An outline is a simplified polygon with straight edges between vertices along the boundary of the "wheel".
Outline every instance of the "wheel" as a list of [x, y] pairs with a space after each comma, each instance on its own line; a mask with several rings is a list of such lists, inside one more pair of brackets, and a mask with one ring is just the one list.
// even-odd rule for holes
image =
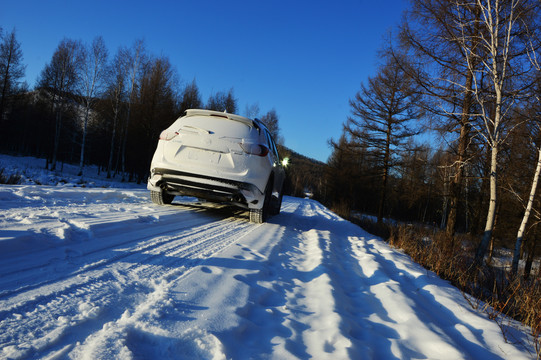
[[266, 187], [265, 192], [264, 202], [262, 208], [258, 209], [250, 209], [250, 222], [260, 224], [266, 221], [270, 212], [272, 189], [272, 180], [269, 180]]
[[159, 205], [164, 205], [171, 204], [175, 196], [167, 193], [163, 191], [152, 191], [152, 189], [150, 193], [152, 202]]
[[250, 209], [250, 222], [253, 223], [260, 224], [264, 222], [263, 217], [263, 209]]
[[279, 194], [278, 198], [272, 197], [271, 215], [278, 215], [280, 212], [283, 196], [283, 193], [282, 190]]

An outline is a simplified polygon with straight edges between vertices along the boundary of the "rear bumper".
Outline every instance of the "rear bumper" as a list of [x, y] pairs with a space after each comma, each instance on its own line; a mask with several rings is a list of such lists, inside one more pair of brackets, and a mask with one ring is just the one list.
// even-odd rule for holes
[[147, 188], [154, 191], [165, 191], [170, 194], [177, 195], [192, 196], [216, 202], [228, 202], [246, 208], [261, 208], [263, 204], [264, 194], [254, 185], [249, 183], [203, 175], [162, 168], [154, 168], [148, 181]]

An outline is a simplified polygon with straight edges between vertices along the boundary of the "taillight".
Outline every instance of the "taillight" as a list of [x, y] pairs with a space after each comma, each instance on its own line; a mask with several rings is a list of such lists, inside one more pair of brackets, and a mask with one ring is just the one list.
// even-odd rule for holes
[[163, 130], [165, 131], [162, 131], [159, 137], [160, 140], [163, 140], [168, 141], [179, 135], [179, 133], [168, 130]]
[[260, 144], [240, 143], [240, 145], [244, 152], [248, 154], [255, 155], [263, 157], [267, 155], [269, 152], [269, 148], [264, 145]]

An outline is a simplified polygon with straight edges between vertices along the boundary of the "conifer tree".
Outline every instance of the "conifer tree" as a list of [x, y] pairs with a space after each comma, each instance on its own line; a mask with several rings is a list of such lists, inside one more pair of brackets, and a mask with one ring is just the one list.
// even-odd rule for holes
[[416, 90], [414, 82], [410, 79], [398, 64], [394, 58], [388, 58], [376, 76], [369, 78], [367, 84], [362, 84], [361, 89], [350, 102], [352, 115], [348, 120], [346, 128], [352, 138], [362, 143], [378, 157], [381, 183], [378, 211], [378, 222], [382, 222], [387, 193], [387, 187], [390, 171], [395, 164], [396, 156], [400, 151], [406, 140], [418, 132], [414, 129], [411, 120], [418, 119], [421, 115], [421, 111], [418, 106], [420, 96]]

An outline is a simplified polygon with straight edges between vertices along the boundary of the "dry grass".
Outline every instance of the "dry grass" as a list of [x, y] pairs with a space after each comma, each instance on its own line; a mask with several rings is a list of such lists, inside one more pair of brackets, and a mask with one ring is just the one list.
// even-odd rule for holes
[[340, 200], [338, 203], [334, 203], [331, 208], [332, 211], [336, 214], [345, 219], [349, 219], [351, 211], [351, 206], [348, 202], [344, 200]]
[[4, 175], [4, 169], [0, 169], [0, 184], [11, 184], [9, 185], [19, 184], [21, 179], [21, 175], [17, 174], [13, 174], [8, 176], [6, 175]]
[[384, 239], [389, 239], [393, 226], [386, 222], [378, 223], [367, 218], [355, 218], [350, 220], [358, 225], [366, 231], [371, 234], [376, 235]]

